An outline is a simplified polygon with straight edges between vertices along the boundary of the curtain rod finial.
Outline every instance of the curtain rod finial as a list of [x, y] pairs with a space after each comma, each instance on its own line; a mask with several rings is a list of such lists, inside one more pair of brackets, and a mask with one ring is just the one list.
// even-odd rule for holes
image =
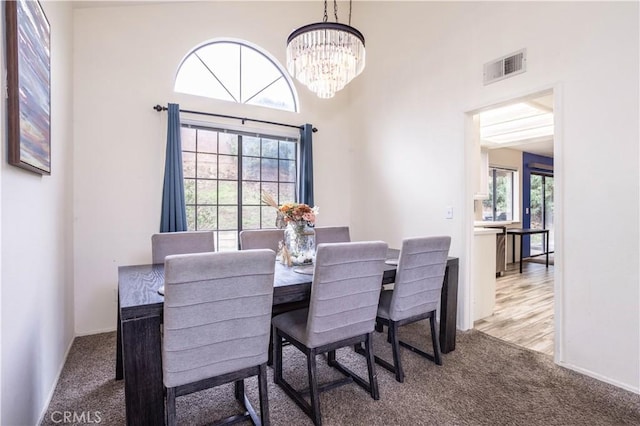
[[318, 129], [314, 127], [313, 129], [312, 127], [312, 132], [315, 133], [319, 130]]
[[166, 110], [167, 110], [167, 107], [164, 107], [158, 104], [154, 106], [153, 109], [159, 112]]

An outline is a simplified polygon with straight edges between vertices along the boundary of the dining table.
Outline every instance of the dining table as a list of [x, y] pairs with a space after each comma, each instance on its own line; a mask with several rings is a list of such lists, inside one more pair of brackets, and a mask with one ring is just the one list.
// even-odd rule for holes
[[[126, 414], [127, 425], [164, 425], [164, 389], [162, 376], [161, 331], [164, 298], [161, 292], [164, 285], [164, 264], [145, 264], [145, 265], [118, 266], [118, 296], [116, 361], [115, 376], [116, 380], [124, 379]], [[441, 295], [439, 337], [442, 354], [455, 350], [459, 258], [448, 257]], [[274, 286], [273, 301], [274, 311], [278, 306], [309, 300], [313, 276], [312, 268], [304, 268], [288, 267], [277, 261], [274, 276]], [[394, 283], [399, 250], [389, 248], [381, 285]]]

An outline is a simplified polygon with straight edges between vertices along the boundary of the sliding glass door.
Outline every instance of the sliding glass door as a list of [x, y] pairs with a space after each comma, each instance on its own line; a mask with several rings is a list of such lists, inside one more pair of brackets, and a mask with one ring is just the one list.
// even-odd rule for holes
[[530, 255], [533, 256], [541, 254], [547, 251], [554, 252], [554, 179], [552, 175], [544, 174], [532, 173], [530, 177], [530, 227], [534, 229], [549, 229], [549, 248], [546, 247], [546, 242], [542, 234], [531, 235], [530, 242]]

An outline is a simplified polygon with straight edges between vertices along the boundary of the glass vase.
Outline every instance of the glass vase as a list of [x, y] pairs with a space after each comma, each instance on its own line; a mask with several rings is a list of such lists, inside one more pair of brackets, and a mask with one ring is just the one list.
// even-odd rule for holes
[[315, 230], [305, 221], [290, 221], [287, 225], [284, 231], [285, 243], [292, 265], [308, 265], [313, 263], [315, 259]]

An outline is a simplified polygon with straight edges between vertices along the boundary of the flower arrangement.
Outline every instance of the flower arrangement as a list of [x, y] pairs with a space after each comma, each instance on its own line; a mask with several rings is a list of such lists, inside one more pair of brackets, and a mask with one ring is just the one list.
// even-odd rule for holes
[[286, 226], [284, 233], [285, 238], [279, 251], [278, 256], [284, 264], [289, 266], [296, 265], [305, 265], [312, 264], [315, 258], [315, 232], [312, 227], [315, 223], [319, 210], [317, 206], [311, 207], [307, 204], [299, 203], [286, 203], [279, 207], [273, 197], [262, 190], [262, 201], [277, 210], [276, 226], [279, 228]]
[[279, 212], [283, 215], [285, 223], [294, 222], [299, 223], [302, 221], [306, 221], [310, 225], [314, 225], [316, 220], [316, 216], [319, 212], [319, 208], [315, 206], [312, 208], [306, 204], [294, 203], [287, 203], [278, 208]]
[[274, 198], [268, 193], [262, 190], [261, 197], [263, 202], [277, 210], [279, 218], [283, 220], [285, 225], [291, 222], [295, 222], [298, 224], [303, 224], [300, 222], [305, 221], [310, 225], [315, 225], [316, 216], [319, 214], [319, 209], [317, 206], [311, 207], [306, 204], [298, 203], [286, 203], [281, 206], [278, 206]]

